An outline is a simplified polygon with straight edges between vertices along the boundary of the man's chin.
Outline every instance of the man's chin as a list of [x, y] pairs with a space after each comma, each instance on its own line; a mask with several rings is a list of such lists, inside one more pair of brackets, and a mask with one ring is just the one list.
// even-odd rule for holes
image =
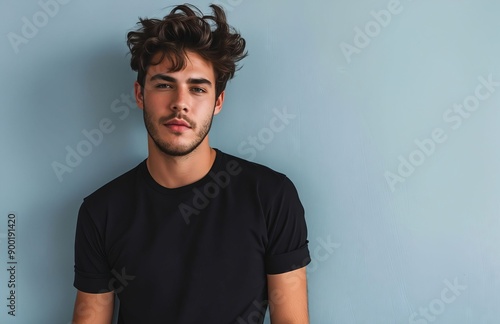
[[200, 144], [187, 147], [185, 146], [169, 146], [160, 144], [155, 142], [155, 145], [158, 151], [165, 155], [173, 157], [181, 157], [186, 156], [193, 152], [199, 145]]

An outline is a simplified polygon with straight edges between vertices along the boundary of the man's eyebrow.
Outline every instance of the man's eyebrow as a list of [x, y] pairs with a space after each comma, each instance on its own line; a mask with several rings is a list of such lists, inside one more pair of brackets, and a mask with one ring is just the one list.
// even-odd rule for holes
[[199, 85], [202, 84], [206, 84], [210, 86], [212, 86], [212, 81], [211, 83], [208, 79], [202, 78], [189, 78], [188, 81], [189, 84], [195, 84]]
[[175, 82], [178, 81], [174, 78], [170, 76], [163, 74], [156, 74], [150, 78], [150, 81], [161, 80], [171, 82]]
[[[150, 78], [150, 81], [161, 80], [174, 83], [178, 80], [170, 76], [163, 74], [160, 73], [155, 75]], [[189, 78], [187, 81], [188, 84], [194, 84], [198, 85], [205, 84], [212, 86], [212, 82], [210, 80], [203, 78]]]

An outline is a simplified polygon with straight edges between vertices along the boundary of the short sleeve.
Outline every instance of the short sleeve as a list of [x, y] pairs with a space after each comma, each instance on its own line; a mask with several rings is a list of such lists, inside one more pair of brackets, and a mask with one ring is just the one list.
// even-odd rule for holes
[[291, 271], [305, 266], [311, 262], [308, 248], [307, 229], [304, 213], [304, 209], [301, 203], [296, 189], [291, 181], [285, 177], [270, 206], [267, 224], [268, 228], [268, 245], [266, 251], [266, 270], [267, 274], [277, 274]]
[[105, 253], [104, 245], [103, 232], [92, 218], [92, 216], [87, 209], [84, 201], [80, 208], [78, 216], [75, 238], [75, 262], [74, 269], [75, 273], [74, 282], [74, 287], [81, 291], [89, 293], [100, 293], [112, 291], [109, 287], [111, 280], [111, 276]]

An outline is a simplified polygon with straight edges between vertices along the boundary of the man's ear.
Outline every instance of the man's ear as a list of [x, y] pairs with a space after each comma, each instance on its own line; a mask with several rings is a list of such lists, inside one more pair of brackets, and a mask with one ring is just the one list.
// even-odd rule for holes
[[141, 109], [141, 110], [144, 109], [143, 87], [136, 81], [135, 80], [134, 86], [134, 90], [137, 107]]
[[214, 115], [217, 115], [221, 110], [223, 105], [225, 93], [225, 90], [221, 92], [216, 100], [215, 104]]

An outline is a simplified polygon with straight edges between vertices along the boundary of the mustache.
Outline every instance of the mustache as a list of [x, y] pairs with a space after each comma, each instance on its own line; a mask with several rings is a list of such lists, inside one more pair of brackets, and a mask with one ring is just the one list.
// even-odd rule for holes
[[189, 126], [193, 128], [197, 125], [196, 124], [194, 121], [187, 117], [182, 115], [181, 113], [174, 113], [172, 114], [167, 116], [161, 117], [159, 121], [161, 125], [173, 119], [177, 119], [186, 121], [189, 125]]

